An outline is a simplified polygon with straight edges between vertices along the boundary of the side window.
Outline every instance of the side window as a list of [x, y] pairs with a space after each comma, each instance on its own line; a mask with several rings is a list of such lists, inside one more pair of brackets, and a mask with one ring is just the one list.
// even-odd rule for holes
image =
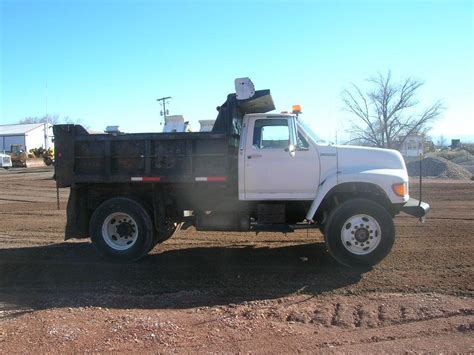
[[253, 146], [259, 149], [283, 149], [288, 148], [289, 144], [289, 136], [288, 119], [260, 119], [255, 121], [253, 136]]

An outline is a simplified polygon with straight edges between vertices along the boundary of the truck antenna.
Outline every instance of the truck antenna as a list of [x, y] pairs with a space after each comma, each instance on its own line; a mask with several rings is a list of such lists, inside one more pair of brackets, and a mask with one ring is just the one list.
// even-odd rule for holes
[[170, 97], [164, 97], [156, 99], [157, 102], [158, 100], [163, 107], [163, 109], [164, 110], [160, 111], [160, 116], [163, 116], [164, 118], [164, 124], [168, 123], [166, 122], [167, 116], [169, 113], [166, 109], [166, 105], [167, 101], [165, 101], [172, 98]]

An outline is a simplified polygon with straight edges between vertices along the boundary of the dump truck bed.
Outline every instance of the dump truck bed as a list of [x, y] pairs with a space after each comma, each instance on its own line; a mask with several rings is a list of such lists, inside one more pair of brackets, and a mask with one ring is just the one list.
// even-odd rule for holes
[[229, 94], [226, 101], [217, 108], [218, 116], [211, 132], [175, 133], [91, 134], [80, 125], [55, 125], [53, 129], [55, 142], [55, 174], [58, 187], [68, 187], [76, 183], [116, 183], [149, 182], [172, 183], [189, 183], [199, 181], [222, 181], [237, 180], [237, 153], [243, 116], [248, 113], [263, 113], [276, 109], [269, 90], [258, 90], [249, 98], [238, 100], [235, 94]]
[[221, 133], [204, 132], [188, 133], [147, 133], [119, 134], [91, 134], [80, 125], [54, 125], [55, 143], [55, 159], [56, 179], [59, 187], [68, 187], [75, 183], [128, 183], [141, 182], [186, 183], [207, 179], [217, 181], [227, 181], [229, 177], [229, 171], [235, 162], [236, 154], [236, 147], [229, 143], [228, 135]]

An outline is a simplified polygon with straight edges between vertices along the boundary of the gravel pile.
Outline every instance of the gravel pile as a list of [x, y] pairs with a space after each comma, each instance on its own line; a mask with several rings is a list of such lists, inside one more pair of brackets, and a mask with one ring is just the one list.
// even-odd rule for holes
[[[427, 177], [432, 177], [449, 179], [464, 180], [471, 180], [472, 174], [468, 170], [461, 166], [443, 158], [439, 157], [425, 157], [422, 162], [422, 176]], [[418, 160], [412, 161], [406, 164], [409, 176], [419, 176], [419, 161]]]
[[467, 151], [463, 150], [461, 150], [459, 155], [451, 160], [450, 161], [452, 162], [460, 165], [474, 175], [474, 155]]

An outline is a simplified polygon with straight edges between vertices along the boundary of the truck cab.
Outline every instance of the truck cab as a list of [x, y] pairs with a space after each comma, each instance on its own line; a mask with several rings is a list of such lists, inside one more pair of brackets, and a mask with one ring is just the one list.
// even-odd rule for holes
[[[322, 143], [308, 125], [294, 115], [282, 114], [249, 114], [244, 116], [238, 156], [239, 178], [239, 199], [243, 201], [257, 201], [268, 206], [278, 206], [278, 201], [288, 209], [291, 201], [298, 201], [307, 207], [305, 218], [299, 217], [300, 223], [304, 221], [311, 225], [317, 224], [325, 235], [329, 251], [340, 262], [344, 264], [362, 263], [370, 255], [379, 255], [370, 260], [379, 260], [392, 246], [394, 235], [393, 217], [402, 210], [417, 217], [423, 217], [430, 208], [427, 204], [410, 198], [408, 191], [408, 176], [403, 158], [399, 151], [364, 147], [336, 146]], [[275, 200], [275, 205], [267, 203]]]
[[[344, 183], [371, 183], [383, 189], [392, 204], [402, 204], [408, 202], [408, 177], [403, 159], [399, 151], [364, 147], [336, 146], [322, 142], [307, 124], [293, 115], [283, 114], [249, 114], [243, 118], [243, 131], [239, 148], [239, 200], [290, 200], [313, 201], [322, 193], [326, 193], [328, 188]], [[399, 186], [404, 190], [401, 195], [394, 191], [393, 186]]]
[[243, 134], [240, 141], [239, 152], [239, 200], [311, 200], [315, 197], [320, 178], [319, 153], [317, 145], [312, 144], [302, 129], [298, 129], [296, 117], [282, 114], [251, 114], [245, 116], [243, 122]]

